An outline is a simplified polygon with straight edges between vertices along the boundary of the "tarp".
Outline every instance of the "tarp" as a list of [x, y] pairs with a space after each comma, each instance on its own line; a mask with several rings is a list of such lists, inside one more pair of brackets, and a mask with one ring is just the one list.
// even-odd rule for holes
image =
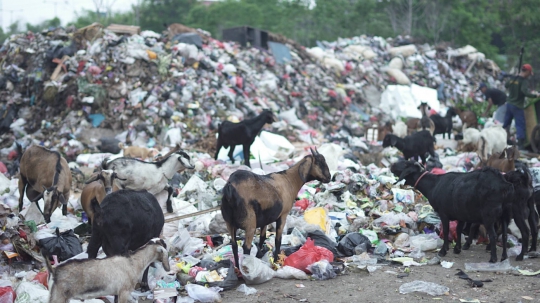
[[268, 42], [269, 47], [276, 61], [276, 63], [280, 64], [284, 64], [286, 62], [292, 62], [292, 59], [291, 54], [289, 48], [285, 45], [281, 43], [273, 42]]
[[440, 103], [437, 97], [437, 90], [413, 84], [411, 86], [397, 85], [388, 85], [385, 91], [382, 93], [380, 107], [381, 111], [388, 113], [395, 120], [399, 118], [421, 118], [421, 113], [417, 108], [421, 102], [425, 102], [434, 110], [438, 112], [440, 111]]

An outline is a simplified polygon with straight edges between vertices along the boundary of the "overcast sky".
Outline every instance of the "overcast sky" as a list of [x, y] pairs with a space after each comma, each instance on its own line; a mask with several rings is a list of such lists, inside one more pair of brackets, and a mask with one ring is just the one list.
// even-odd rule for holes
[[[5, 29], [13, 22], [20, 20], [22, 24], [30, 23], [37, 24], [45, 20], [54, 18], [56, 14], [61, 20], [63, 25], [75, 19], [77, 11], [79, 13], [84, 9], [88, 9], [95, 10], [94, 0], [8, 0], [0, 0], [0, 8], [1, 26]], [[112, 8], [113, 11], [126, 11], [131, 9], [131, 5], [137, 3], [137, 0], [99, 0], [108, 3], [114, 2]]]

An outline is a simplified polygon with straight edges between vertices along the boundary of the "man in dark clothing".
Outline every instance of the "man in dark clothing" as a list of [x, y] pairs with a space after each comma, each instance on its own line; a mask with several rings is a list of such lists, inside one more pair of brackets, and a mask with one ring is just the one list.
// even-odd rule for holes
[[503, 91], [493, 88], [488, 88], [486, 84], [480, 83], [479, 89], [484, 95], [485, 99], [488, 103], [488, 106], [482, 116], [486, 117], [487, 114], [493, 105], [495, 105], [498, 107], [494, 114], [494, 118], [501, 123], [505, 122], [504, 121], [506, 110], [506, 102], [507, 96]]
[[507, 108], [503, 126], [505, 129], [509, 127], [513, 119], [515, 119], [515, 124], [517, 133], [518, 149], [523, 149], [526, 136], [524, 111], [525, 105], [525, 97], [533, 98], [538, 97], [538, 94], [533, 94], [528, 92], [528, 87], [529, 85], [528, 78], [534, 73], [530, 64], [524, 64], [521, 68], [521, 73], [516, 77], [510, 79], [505, 85], [509, 93], [507, 100]]

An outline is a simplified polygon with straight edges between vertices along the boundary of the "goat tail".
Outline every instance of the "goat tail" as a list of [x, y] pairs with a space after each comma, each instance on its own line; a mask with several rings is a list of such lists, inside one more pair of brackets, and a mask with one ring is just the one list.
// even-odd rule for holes
[[49, 273], [49, 275], [53, 275], [54, 273], [54, 269], [51, 264], [49, 260], [49, 258], [46, 254], [44, 248], [43, 250], [42, 248], [41, 253], [44, 259], [45, 264]]
[[94, 214], [93, 219], [94, 224], [95, 224], [101, 221], [102, 211], [101, 207], [96, 198], [95, 196], [94, 198], [92, 198], [90, 205], [92, 210]]
[[20, 161], [20, 160], [22, 156], [23, 152], [22, 146], [17, 142], [16, 142], [17, 158], [15, 159]]
[[222, 194], [223, 192], [221, 207], [221, 212], [225, 222], [232, 222], [233, 220], [233, 213], [235, 208], [236, 208], [234, 204], [235, 202], [234, 196], [236, 191], [232, 184], [228, 182], [223, 189]]

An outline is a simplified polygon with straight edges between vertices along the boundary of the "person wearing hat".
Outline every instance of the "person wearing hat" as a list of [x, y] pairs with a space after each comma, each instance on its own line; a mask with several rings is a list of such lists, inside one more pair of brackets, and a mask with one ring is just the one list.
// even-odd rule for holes
[[481, 83], [477, 90], [482, 92], [485, 98], [488, 103], [488, 105], [482, 116], [485, 117], [493, 105], [495, 105], [498, 107], [494, 115], [494, 119], [503, 124], [505, 116], [506, 110], [506, 101], [507, 97], [505, 93], [498, 89], [492, 88], [488, 88], [485, 83]]
[[529, 64], [524, 64], [521, 68], [520, 74], [516, 77], [511, 78], [505, 85], [509, 93], [507, 100], [507, 105], [503, 128], [507, 129], [511, 124], [512, 120], [515, 119], [515, 124], [517, 132], [517, 144], [519, 149], [523, 149], [526, 137], [524, 109], [525, 107], [525, 97], [533, 98], [538, 97], [538, 94], [529, 93], [528, 88], [529, 84], [528, 79], [533, 73], [532, 66]]

